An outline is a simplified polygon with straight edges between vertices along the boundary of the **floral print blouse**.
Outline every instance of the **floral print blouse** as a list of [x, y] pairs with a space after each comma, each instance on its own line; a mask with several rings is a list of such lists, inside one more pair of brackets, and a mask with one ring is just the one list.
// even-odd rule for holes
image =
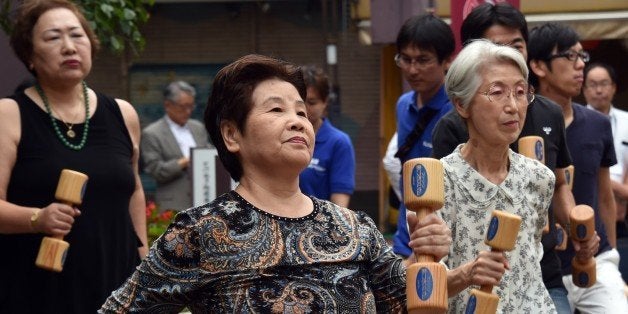
[[330, 202], [312, 198], [315, 210], [305, 217], [293, 219], [271, 215], [253, 206], [232, 190], [211, 203], [179, 213], [165, 234], [155, 241], [148, 256], [124, 285], [109, 297], [100, 312], [126, 312], [177, 313], [185, 306], [195, 313], [394, 313], [405, 310], [405, 269], [400, 258], [394, 254], [372, 220], [365, 213], [349, 211]]
[[[540, 163], [509, 150], [510, 167], [506, 178], [500, 185], [495, 185], [482, 176], [467, 163], [460, 154], [462, 143], [454, 152], [442, 159], [445, 173], [445, 202], [443, 208], [437, 212], [446, 222], [452, 233], [452, 243], [449, 254], [444, 261], [451, 270], [476, 259], [480, 251], [491, 249], [484, 243], [485, 235], [492, 211], [496, 209], [519, 215], [522, 221], [514, 250], [505, 253], [512, 269], [506, 271], [499, 285], [492, 288], [499, 297], [498, 313], [550, 313], [555, 312], [553, 303], [543, 283], [540, 265], [542, 254], [541, 236], [543, 228], [547, 221], [547, 213], [554, 191], [555, 177], [551, 170]], [[469, 287], [449, 300], [449, 313], [464, 313], [471, 289], [480, 287]]]

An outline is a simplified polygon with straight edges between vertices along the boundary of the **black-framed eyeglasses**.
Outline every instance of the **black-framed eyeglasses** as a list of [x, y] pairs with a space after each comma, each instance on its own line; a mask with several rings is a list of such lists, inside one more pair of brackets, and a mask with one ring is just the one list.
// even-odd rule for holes
[[578, 57], [582, 59], [584, 63], [586, 63], [590, 61], [590, 54], [586, 51], [583, 50], [578, 52], [570, 49], [563, 52], [552, 55], [547, 58], [548, 61], [557, 58], [565, 58], [569, 60], [570, 61], [576, 62], [576, 61]]
[[493, 83], [486, 91], [478, 93], [487, 97], [490, 102], [505, 103], [508, 99], [512, 97], [517, 103], [522, 103], [527, 102], [528, 104], [534, 101], [535, 97], [534, 88], [526, 83], [514, 85], [512, 88], [501, 83]]

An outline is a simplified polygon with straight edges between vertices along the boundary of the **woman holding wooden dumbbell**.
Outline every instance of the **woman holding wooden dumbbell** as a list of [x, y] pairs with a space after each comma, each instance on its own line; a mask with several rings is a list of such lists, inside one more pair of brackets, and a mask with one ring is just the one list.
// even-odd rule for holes
[[[138, 115], [128, 102], [110, 97], [88, 87], [86, 80], [92, 68], [92, 58], [98, 47], [98, 41], [79, 7], [70, 0], [31, 0], [17, 2], [11, 42], [14, 52], [36, 79], [34, 85], [0, 100], [0, 245], [3, 249], [0, 265], [0, 313], [94, 313], [112, 290], [131, 274], [146, 251], [145, 201], [138, 170], [140, 132]], [[62, 169], [71, 169], [89, 176], [88, 185], [63, 178]], [[79, 186], [79, 197], [68, 197], [68, 191]], [[55, 193], [59, 186], [65, 193]]]
[[[445, 262], [450, 269], [448, 273], [449, 311], [455, 313], [469, 311], [480, 313], [482, 309], [470, 310], [466, 303], [481, 302], [480, 297], [471, 296], [471, 289], [481, 285], [483, 290], [499, 298], [496, 312], [505, 313], [521, 312], [530, 313], [555, 313], [553, 302], [543, 284], [539, 263], [542, 254], [541, 233], [547, 219], [547, 210], [552, 197], [555, 178], [552, 172], [537, 161], [523, 157], [508, 148], [517, 139], [526, 117], [526, 110], [533, 97], [533, 92], [527, 85], [528, 71], [525, 61], [520, 53], [509, 47], [496, 45], [488, 41], [480, 40], [468, 44], [457, 57], [450, 67], [446, 79], [447, 92], [458, 113], [465, 120], [469, 133], [469, 142], [459, 145], [452, 154], [442, 159], [445, 172], [445, 204], [440, 213], [452, 232], [452, 246]], [[507, 238], [511, 237], [513, 246], [490, 247], [484, 243], [494, 236]], [[520, 228], [502, 226], [499, 219], [521, 218]], [[493, 219], [487, 231], [494, 210], [502, 210]]]

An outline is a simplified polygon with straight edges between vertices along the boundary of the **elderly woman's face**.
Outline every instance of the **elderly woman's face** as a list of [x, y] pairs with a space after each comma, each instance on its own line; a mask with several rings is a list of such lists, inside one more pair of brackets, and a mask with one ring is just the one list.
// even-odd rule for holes
[[308, 120], [305, 103], [294, 86], [288, 82], [277, 79], [271, 79], [262, 82], [255, 88], [252, 94], [253, 105], [247, 117], [244, 133], [238, 131], [237, 138], [237, 149], [231, 151], [237, 153], [243, 166], [247, 164], [254, 164], [258, 167], [280, 171], [289, 168], [294, 169], [297, 174], [308, 165], [313, 154], [314, 144], [314, 133], [312, 125]]
[[32, 39], [33, 43], [33, 51], [31, 59], [31, 64], [39, 79], [52, 81], [59, 80], [78, 79], [82, 80], [90, 72], [92, 63], [91, 56], [91, 43], [75, 14], [70, 10], [63, 8], [56, 8], [48, 11], [41, 15], [38, 20], [33, 29]]
[[470, 138], [493, 145], [508, 145], [517, 139], [523, 127], [529, 102], [528, 97], [528, 86], [519, 68], [512, 63], [489, 63], [481, 73], [482, 83], [474, 98], [466, 109], [458, 108], [459, 113], [467, 120]]

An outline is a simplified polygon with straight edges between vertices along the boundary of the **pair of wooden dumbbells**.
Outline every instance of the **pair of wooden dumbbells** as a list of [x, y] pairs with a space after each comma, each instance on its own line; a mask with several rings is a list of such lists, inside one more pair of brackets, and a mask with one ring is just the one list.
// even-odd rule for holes
[[[403, 165], [404, 191], [404, 203], [407, 209], [416, 212], [419, 221], [432, 212], [442, 207], [444, 202], [444, 191], [443, 168], [439, 160], [428, 158], [416, 158], [408, 161]], [[445, 313], [447, 309], [447, 276], [445, 266], [435, 261], [434, 256], [426, 255], [419, 255], [416, 262], [408, 267], [406, 292], [409, 313]], [[495, 209], [492, 214], [485, 242], [494, 251], [509, 251], [514, 248], [522, 217]], [[587, 241], [595, 232], [593, 221], [592, 210], [589, 206], [577, 206], [570, 215], [572, 237], [578, 241]], [[493, 285], [484, 285], [479, 289], [472, 289], [466, 313], [496, 313], [499, 299], [492, 291]], [[591, 286], [595, 281], [595, 259], [582, 263], [574, 258], [573, 264], [574, 272], [574, 283], [579, 286]], [[570, 179], [574, 177], [572, 172]]]
[[[433, 211], [442, 207], [444, 198], [444, 185], [442, 164], [439, 160], [428, 158], [418, 158], [407, 161], [403, 166], [404, 186], [404, 202], [408, 210], [416, 211], [419, 221]], [[421, 255], [417, 257], [418, 262], [410, 266], [407, 270], [407, 285], [408, 313], [445, 313], [447, 309], [447, 276], [445, 266], [436, 262], [433, 256]], [[495, 250], [508, 251], [513, 249], [521, 222], [521, 217], [501, 211], [493, 211], [485, 242]], [[470, 301], [473, 312], [482, 313], [490, 313], [492, 308], [493, 313], [497, 310], [498, 297], [492, 293], [492, 286], [482, 286], [480, 290], [473, 289]]]
[[[595, 235], [595, 229], [594, 212], [592, 208], [586, 205], [577, 205], [570, 213], [570, 235], [572, 239], [576, 241], [585, 242]], [[595, 259], [591, 258], [586, 261], [581, 261], [574, 257], [572, 260], [572, 278], [575, 285], [581, 287], [590, 287], [596, 282], [596, 266]], [[542, 138], [538, 136], [527, 136], [519, 139], [518, 146], [520, 153], [525, 156], [539, 161], [544, 163], [544, 142]], [[565, 230], [557, 223], [557, 250], [565, 250], [568, 241]], [[574, 171], [573, 165], [569, 165], [565, 170], [565, 178], [570, 189], [573, 187]], [[544, 230], [545, 233], [549, 232], [549, 228], [547, 225]]]
[[[545, 147], [543, 138], [538, 136], [526, 136], [520, 138], [518, 141], [518, 147], [519, 153], [529, 158], [534, 159], [544, 164], [545, 164]], [[567, 247], [567, 234], [565, 230], [560, 224], [556, 223], [555, 228], [556, 245], [555, 250], [564, 251]], [[544, 225], [543, 234], [548, 234], [550, 231], [549, 222], [548, 218], [548, 224]], [[572, 170], [574, 166], [570, 166]], [[573, 178], [572, 174], [569, 178]], [[569, 182], [573, 182], [570, 179]]]
[[[70, 206], [77, 206], [82, 203], [82, 199], [88, 178], [86, 174], [66, 169], [62, 170], [55, 194], [55, 198], [59, 201]], [[43, 237], [35, 263], [39, 267], [48, 270], [58, 272], [62, 271], [69, 244], [63, 240], [63, 236], [55, 237]]]

